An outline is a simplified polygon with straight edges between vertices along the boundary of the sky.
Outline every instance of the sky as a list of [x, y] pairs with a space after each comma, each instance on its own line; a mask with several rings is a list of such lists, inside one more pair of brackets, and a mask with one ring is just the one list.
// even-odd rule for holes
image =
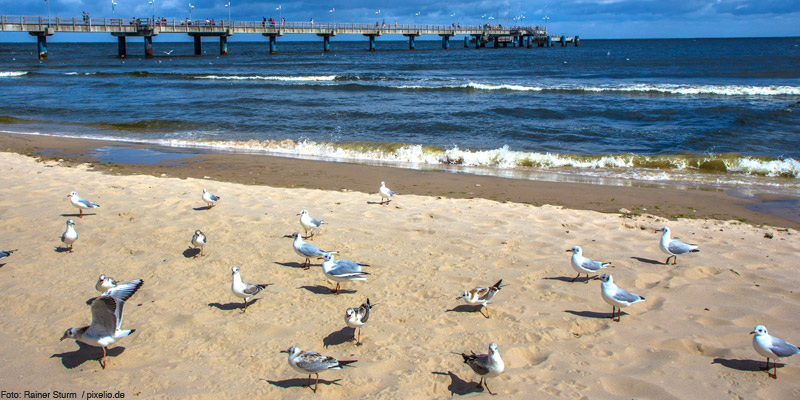
[[[128, 18], [137, 17], [146, 18], [154, 14], [160, 17], [185, 19], [189, 17], [190, 5], [193, 19], [227, 19], [229, 9], [232, 19], [254, 21], [265, 17], [284, 18], [288, 21], [305, 21], [330, 22], [335, 17], [337, 23], [364, 23], [384, 20], [389, 24], [397, 23], [446, 24], [457, 22], [467, 26], [488, 22], [505, 25], [515, 24], [516, 17], [525, 25], [546, 25], [549, 32], [590, 39], [750, 37], [800, 36], [800, 0], [668, 0], [543, 0], [537, 1], [489, 0], [469, 0], [432, 3], [428, 0], [406, 0], [402, 2], [378, 0], [355, 0], [351, 1], [321, 0], [293, 1], [230, 0], [230, 9], [224, 7], [228, 0], [154, 0], [155, 8], [146, 0], [113, 0], [116, 4], [113, 10], [113, 16]], [[85, 10], [93, 18], [112, 17], [112, 0], [0, 0], [0, 15], [47, 16], [49, 6], [51, 16], [80, 17]], [[57, 34], [47, 41], [115, 41], [112, 36], [104, 34]], [[0, 33], [0, 42], [28, 42], [32, 38], [24, 33]], [[230, 40], [264, 40], [258, 35], [238, 35]], [[170, 40], [189, 40], [171, 34]], [[348, 40], [342, 35], [336, 40]]]

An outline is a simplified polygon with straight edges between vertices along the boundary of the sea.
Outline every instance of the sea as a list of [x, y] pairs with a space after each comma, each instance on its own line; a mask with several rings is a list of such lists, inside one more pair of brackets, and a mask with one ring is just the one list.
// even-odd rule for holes
[[441, 40], [417, 40], [415, 50], [409, 50], [407, 41], [378, 38], [375, 52], [369, 52], [367, 39], [352, 41], [332, 39], [331, 52], [323, 52], [322, 40], [278, 42], [278, 54], [269, 54], [268, 42], [228, 41], [228, 56], [220, 56], [218, 40], [205, 38], [202, 56], [194, 56], [192, 42], [167, 42], [165, 34], [154, 40], [154, 58], [146, 59], [141, 38], [128, 38], [128, 58], [117, 58], [117, 43], [48, 43], [49, 59], [39, 62], [34, 38], [25, 43], [0, 43], [0, 132], [101, 139], [216, 152], [238, 152], [529, 179], [623, 185], [654, 184], [693, 187], [762, 189], [800, 195], [800, 38], [677, 39], [667, 40], [581, 40], [579, 47], [526, 48], [508, 47], [464, 48], [463, 37], [452, 38], [450, 50], [442, 49]]

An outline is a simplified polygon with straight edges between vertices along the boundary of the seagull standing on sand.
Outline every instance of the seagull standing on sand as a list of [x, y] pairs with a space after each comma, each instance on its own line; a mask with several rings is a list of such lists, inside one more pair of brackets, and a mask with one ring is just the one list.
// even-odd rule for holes
[[98, 292], [103, 293], [117, 286], [116, 281], [111, 277], [106, 276], [103, 274], [101, 274], [98, 279], [96, 283], [95, 287]]
[[103, 357], [98, 361], [104, 370], [107, 347], [120, 338], [128, 336], [136, 330], [121, 330], [124, 303], [142, 286], [143, 281], [139, 279], [120, 284], [109, 290], [91, 303], [92, 321], [90, 326], [79, 328], [68, 328], [60, 340], [71, 338], [91, 346], [101, 347], [103, 351]]
[[360, 271], [362, 266], [368, 266], [368, 264], [361, 264], [346, 259], [334, 260], [334, 253], [327, 253], [323, 256], [324, 260], [322, 267], [324, 275], [330, 280], [336, 282], [336, 287], [337, 288], [330, 290], [338, 295], [340, 290], [340, 283], [352, 281], [365, 281], [368, 273]]
[[[204, 233], [197, 229], [192, 237], [191, 242], [195, 249], [199, 247], [201, 250], [199, 254], [203, 255], [204, 246], [206, 243], [206, 237]], [[198, 257], [196, 253], [194, 257]]]
[[89, 201], [78, 196], [77, 191], [72, 191], [67, 197], [69, 198], [72, 205], [80, 210], [79, 218], [82, 218], [83, 210], [91, 208], [99, 208], [100, 205]]
[[303, 374], [308, 374], [308, 380], [306, 386], [310, 387], [311, 375], [312, 373], [316, 375], [316, 382], [313, 390], [315, 394], [318, 388], [319, 372], [330, 369], [341, 369], [343, 367], [356, 362], [357, 360], [340, 361], [333, 357], [325, 356], [315, 352], [305, 351], [300, 350], [297, 346], [293, 346], [288, 349], [279, 351], [282, 353], [288, 353], [288, 362], [291, 368]]
[[387, 204], [391, 201], [391, 197], [395, 195], [395, 192], [394, 192], [387, 187], [385, 186], [385, 182], [381, 182], [381, 186], [379, 189], [379, 193], [381, 197], [381, 202], [378, 204]]
[[582, 249], [578, 246], [574, 246], [566, 252], [573, 252], [571, 259], [571, 264], [573, 268], [578, 274], [571, 282], [574, 282], [584, 272], [587, 276], [585, 283], [589, 281], [589, 274], [598, 272], [601, 269], [605, 268], [612, 264], [609, 262], [600, 262], [589, 259], [582, 256]]
[[[464, 299], [468, 305], [479, 305], [478, 310], [487, 318], [489, 318], [488, 306], [487, 304], [501, 288], [502, 278], [494, 285], [490, 287], [478, 287], [471, 290], [462, 292], [456, 299]], [[487, 313], [484, 315], [482, 311], [484, 307], [487, 307]]]
[[75, 222], [71, 219], [66, 220], [66, 230], [61, 236], [61, 240], [68, 248], [69, 252], [73, 252], [73, 244], [78, 238], [77, 232], [74, 227]]
[[[311, 217], [307, 210], [304, 209], [296, 215], [300, 215], [300, 225], [304, 228], [306, 235], [306, 239], [310, 238], [314, 236], [313, 230], [320, 227], [324, 222], [324, 221], [313, 219], [315, 218]], [[309, 237], [308, 232], [311, 231], [311, 235]]]
[[663, 252], [670, 255], [664, 263], [668, 264], [670, 258], [673, 258], [673, 265], [675, 265], [677, 260], [677, 255], [681, 255], [693, 252], [699, 252], [698, 245], [694, 244], [687, 244], [670, 238], [670, 229], [665, 226], [655, 232], [663, 232], [660, 241], [660, 247]]
[[244, 307], [243, 312], [245, 312], [247, 307], [247, 301], [271, 284], [252, 284], [243, 282], [239, 272], [239, 266], [232, 266], [232, 281], [231, 290], [236, 296], [244, 299]]
[[348, 308], [345, 313], [345, 321], [347, 326], [358, 330], [358, 337], [356, 340], [355, 331], [352, 340], [356, 341], [355, 345], [361, 345], [360, 336], [361, 327], [368, 321], [371, 308], [374, 306], [370, 304], [369, 298], [359, 308]]
[[[776, 337], [769, 335], [766, 328], [762, 325], [757, 325], [750, 334], [755, 334], [752, 341], [754, 349], [761, 355], [767, 358], [767, 364], [766, 369], [770, 378], [777, 379], [777, 359], [784, 357], [789, 357], [795, 354], [800, 354], [799, 348]], [[770, 358], [774, 358], [773, 365], [773, 373], [769, 374], [769, 362]]]
[[[601, 295], [604, 301], [610, 305], [612, 305], [612, 313], [611, 320], [619, 322], [621, 317], [621, 308], [629, 306], [636, 303], [645, 301], [644, 297], [633, 294], [621, 289], [613, 283], [613, 277], [609, 274], [603, 274], [598, 277], [594, 278], [602, 281], [601, 286]], [[618, 311], [617, 318], [614, 319], [615, 311]]]
[[286, 235], [283, 237], [294, 238], [293, 245], [294, 251], [300, 256], [306, 258], [302, 268], [309, 270], [311, 263], [310, 259], [316, 257], [322, 257], [327, 254], [337, 252], [330, 252], [321, 250], [314, 245], [303, 241], [302, 237], [297, 231], [291, 235]]
[[488, 377], [496, 377], [504, 372], [504, 363], [498, 351], [496, 343], [493, 342], [489, 344], [489, 354], [477, 355], [473, 352], [469, 355], [464, 353], [459, 354], [464, 358], [464, 363], [470, 366], [474, 372], [481, 376], [481, 379], [477, 387], [481, 388], [485, 385], [486, 389], [491, 395], [495, 395], [488, 387]]
[[220, 198], [220, 197], [213, 194], [212, 194], [206, 190], [208, 189], [203, 189], [202, 198], [203, 201], [207, 203], [207, 210], [210, 210]]

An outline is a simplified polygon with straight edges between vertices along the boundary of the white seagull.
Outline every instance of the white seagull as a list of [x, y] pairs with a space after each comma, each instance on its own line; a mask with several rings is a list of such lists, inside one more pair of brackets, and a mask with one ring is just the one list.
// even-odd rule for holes
[[677, 260], [677, 255], [681, 255], [693, 252], [699, 252], [698, 245], [694, 244], [687, 244], [670, 238], [670, 229], [665, 226], [655, 232], [663, 232], [660, 241], [660, 247], [663, 252], [670, 255], [665, 262], [667, 265], [670, 258], [673, 258], [673, 265], [675, 265]]
[[106, 276], [103, 274], [101, 274], [98, 279], [96, 283], [95, 287], [98, 292], [103, 293], [117, 286], [116, 281], [111, 277]]
[[74, 227], [75, 222], [71, 219], [66, 220], [66, 228], [65, 232], [61, 236], [61, 240], [68, 248], [69, 252], [73, 252], [73, 244], [78, 238], [77, 232]]
[[498, 351], [496, 343], [493, 342], [489, 344], [489, 354], [477, 355], [473, 352], [470, 354], [460, 353], [464, 360], [464, 363], [470, 366], [481, 378], [481, 379], [477, 387], [480, 388], [485, 385], [486, 389], [490, 394], [494, 395], [488, 387], [488, 377], [496, 377], [504, 372], [504, 363]]
[[[769, 335], [766, 328], [762, 325], [757, 325], [750, 334], [755, 334], [752, 341], [754, 349], [761, 355], [767, 358], [767, 364], [766, 369], [770, 378], [777, 379], [777, 359], [784, 357], [789, 357], [795, 354], [800, 354], [800, 349], [796, 346], [786, 342], [776, 337]], [[773, 369], [774, 373], [769, 374], [769, 362], [770, 358], [774, 358], [773, 365]]]
[[571, 282], [573, 282], [584, 273], [587, 275], [587, 279], [585, 283], [589, 281], [589, 274], [598, 272], [601, 269], [605, 268], [612, 264], [609, 262], [599, 262], [583, 257], [581, 247], [575, 246], [565, 252], [573, 252], [571, 259], [571, 264], [573, 268], [578, 274]]
[[[478, 311], [487, 318], [489, 318], [488, 306], [487, 304], [501, 288], [502, 278], [494, 285], [490, 287], [478, 287], [468, 291], [464, 291], [455, 299], [464, 299], [468, 305], [479, 305]], [[482, 311], [484, 307], [487, 307], [487, 313], [484, 315]]]
[[369, 299], [359, 307], [355, 308], [348, 308], [345, 313], [345, 321], [347, 326], [358, 330], [358, 336], [357, 340], [354, 330], [354, 336], [352, 340], [356, 341], [355, 345], [361, 345], [360, 336], [361, 327], [368, 321], [371, 308], [375, 305], [371, 305]]
[[[645, 301], [645, 297], [639, 296], [628, 292], [620, 288], [614, 284], [612, 276], [605, 273], [593, 279], [602, 280], [601, 287], [601, 295], [604, 301], [610, 305], [612, 305], [612, 320], [619, 322], [621, 317], [621, 308], [629, 306], [636, 303]], [[616, 319], [614, 319], [615, 311], [619, 312]]]
[[128, 330], [121, 330], [124, 303], [142, 286], [143, 281], [139, 279], [123, 283], [107, 291], [91, 303], [92, 321], [90, 326], [79, 328], [68, 328], [60, 340], [71, 338], [91, 346], [101, 347], [103, 351], [103, 356], [100, 360], [100, 365], [104, 370], [107, 347], [115, 342], [118, 338], [126, 337], [135, 331], [134, 329]]
[[321, 250], [311, 243], [304, 242], [302, 237], [297, 231], [291, 235], [286, 235], [283, 237], [293, 238], [293, 249], [298, 255], [305, 258], [303, 268], [307, 270], [310, 268], [311, 263], [310, 259], [316, 257], [322, 257], [326, 254], [332, 253], [336, 253], [335, 251], [331, 252]]
[[379, 193], [381, 197], [381, 202], [378, 204], [387, 204], [391, 201], [391, 197], [395, 195], [395, 192], [394, 192], [387, 187], [385, 186], [385, 182], [381, 182], [381, 186], [379, 189]]
[[[195, 249], [199, 247], [201, 251], [200, 251], [199, 255], [203, 255], [204, 246], [206, 243], [206, 238], [205, 234], [201, 231], [200, 230], [196, 230], [192, 237], [191, 242]], [[196, 253], [194, 257], [198, 257]]]
[[[306, 238], [310, 238], [314, 236], [313, 230], [320, 227], [324, 222], [324, 221], [313, 219], [315, 218], [311, 217], [307, 210], [304, 209], [296, 215], [300, 215], [300, 224], [304, 229], [306, 234]], [[311, 231], [311, 235], [309, 237], [308, 232]]]
[[245, 312], [247, 307], [247, 301], [252, 297], [256, 295], [271, 284], [251, 284], [242, 281], [238, 266], [232, 266], [232, 281], [231, 290], [236, 296], [244, 299], [244, 307], [243, 312]]
[[202, 198], [203, 201], [207, 203], [207, 210], [210, 210], [220, 198], [220, 197], [213, 194], [212, 194], [206, 190], [208, 189], [203, 189]]
[[99, 208], [100, 205], [89, 201], [78, 196], [77, 191], [72, 191], [67, 197], [69, 198], [72, 205], [80, 210], [79, 218], [82, 218], [83, 210], [91, 208]]
[[337, 288], [330, 290], [338, 295], [340, 288], [340, 283], [352, 281], [366, 281], [366, 277], [369, 273], [360, 271], [362, 266], [370, 266], [367, 264], [361, 264], [346, 259], [334, 260], [334, 253], [327, 253], [323, 255], [324, 261], [322, 265], [322, 269], [325, 276], [330, 280], [336, 282], [336, 287]]
[[279, 351], [282, 353], [288, 353], [288, 362], [291, 368], [303, 374], [308, 374], [308, 381], [306, 386], [310, 387], [311, 375], [312, 373], [316, 375], [316, 382], [313, 390], [315, 394], [318, 387], [319, 373], [329, 369], [341, 369], [343, 367], [356, 362], [357, 360], [340, 361], [333, 357], [325, 356], [315, 352], [303, 351], [296, 346], [293, 346], [288, 349]]

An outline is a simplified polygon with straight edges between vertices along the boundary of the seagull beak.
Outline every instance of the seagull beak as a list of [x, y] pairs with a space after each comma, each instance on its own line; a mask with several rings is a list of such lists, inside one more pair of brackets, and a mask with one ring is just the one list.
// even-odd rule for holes
[[63, 335], [60, 339], [59, 341], [63, 341], [65, 339], [69, 337], [67, 335]]
[[753, 332], [750, 332], [750, 334], [755, 334], [755, 331], [751, 331]]
[[291, 235], [285, 235], [282, 237], [287, 238], [293, 238], [293, 236]]
[[71, 194], [70, 194], [66, 196], [67, 198], [71, 197]]
[[298, 215], [302, 215], [299, 213], [295, 214]]
[[288, 351], [286, 350], [280, 350], [280, 353], [288, 353]]
[[600, 280], [599, 276], [597, 276], [592, 279], [593, 280]]
[[572, 252], [572, 249], [567, 249], [566, 252]]

